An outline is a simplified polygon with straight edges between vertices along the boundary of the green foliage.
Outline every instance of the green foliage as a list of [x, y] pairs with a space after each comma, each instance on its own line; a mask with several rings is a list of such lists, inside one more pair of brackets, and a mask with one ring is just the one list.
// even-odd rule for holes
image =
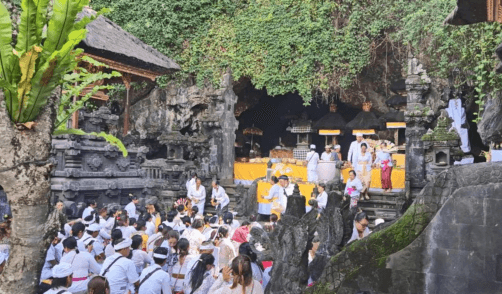
[[124, 157], [128, 157], [128, 152], [126, 148], [120, 140], [114, 136], [109, 134], [104, 133], [106, 132], [95, 133], [97, 132], [86, 133], [85, 131], [78, 129], [70, 129], [60, 128], [53, 133], [54, 136], [70, 134], [76, 135], [91, 136], [95, 136], [100, 137], [106, 140], [109, 144], [118, 148], [122, 153]]
[[222, 74], [231, 68], [235, 79], [249, 77], [256, 88], [265, 88], [271, 96], [297, 91], [308, 104], [314, 91], [320, 91], [325, 97], [357, 85], [358, 75], [374, 62], [377, 52], [392, 51], [392, 56], [404, 65], [409, 49], [424, 62], [430, 76], [443, 78], [451, 76], [455, 68], [460, 71], [455, 80], [457, 86], [469, 81], [474, 83], [481, 111], [485, 95], [500, 90], [500, 76], [492, 71], [497, 62], [492, 56], [497, 44], [502, 40], [501, 25], [497, 23], [484, 23], [467, 26], [444, 26], [443, 21], [456, 5], [456, 0], [342, 0], [331, 1], [311, 0], [307, 1], [291, 0], [206, 0], [202, 1], [192, 0], [175, 1], [159, 0], [95, 0], [91, 3], [98, 8], [107, 6], [113, 8], [110, 18], [124, 28], [178, 62], [184, 69], [173, 77], [163, 77], [158, 79], [159, 84], [164, 85], [171, 79], [184, 79], [194, 76], [199, 86], [209, 83], [218, 86]]

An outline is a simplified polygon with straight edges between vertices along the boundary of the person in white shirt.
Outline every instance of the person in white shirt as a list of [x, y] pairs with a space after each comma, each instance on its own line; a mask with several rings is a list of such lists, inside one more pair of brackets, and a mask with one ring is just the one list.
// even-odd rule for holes
[[322, 161], [333, 161], [335, 160], [334, 155], [331, 148], [333, 147], [330, 145], [326, 145], [325, 148], [325, 152], [322, 153], [321, 158]]
[[197, 178], [197, 175], [194, 171], [191, 175], [191, 178], [187, 180], [186, 185], [187, 194], [187, 198], [190, 198], [190, 192], [193, 187], [195, 187]]
[[318, 175], [317, 168], [319, 160], [319, 156], [315, 150], [316, 146], [312, 144], [311, 146], [310, 144], [310, 151], [308, 152], [306, 156], [307, 166], [307, 171], [308, 181], [311, 182], [317, 182], [318, 180]]
[[319, 194], [317, 197], [317, 204], [319, 212], [323, 211], [326, 207], [328, 199], [328, 195], [326, 191], [325, 190], [325, 186], [327, 186], [323, 183], [319, 183], [318, 186], [318, 190]]
[[136, 206], [139, 202], [139, 201], [138, 197], [131, 194], [128, 195], [131, 197], [131, 202], [125, 206], [124, 211], [125, 209], [128, 213], [128, 217], [131, 218], [135, 218], [137, 221], [139, 218], [139, 216], [136, 211]]
[[139, 277], [136, 271], [136, 268], [133, 261], [126, 257], [129, 256], [131, 248], [132, 240], [128, 238], [124, 239], [114, 240], [114, 244], [115, 254], [107, 258], [103, 264], [100, 275], [106, 277], [110, 286], [110, 294], [124, 294], [128, 290], [130, 285], [134, 284], [135, 286], [139, 286]]
[[371, 233], [368, 227], [369, 222], [367, 216], [365, 212], [360, 212], [355, 215], [354, 221], [353, 230], [351, 237], [347, 243], [348, 244], [353, 241], [362, 239], [367, 236]]
[[278, 201], [280, 196], [280, 191], [281, 191], [280, 187], [278, 183], [279, 181], [276, 176], [272, 176], [270, 180], [271, 188], [270, 188], [268, 196], [264, 196], [263, 198], [267, 200], [270, 200], [270, 203], [258, 203], [258, 213], [263, 215], [270, 216], [272, 212], [272, 208], [274, 201]]
[[212, 190], [212, 194], [211, 199], [212, 197], [213, 206], [216, 206], [217, 210], [217, 214], [218, 216], [222, 216], [224, 212], [228, 211], [228, 205], [230, 201], [228, 196], [225, 191], [223, 187], [220, 186], [218, 181], [213, 181], [212, 184], [213, 189]]
[[170, 270], [171, 278], [171, 285], [172, 289], [176, 292], [182, 292], [189, 280], [185, 280], [189, 270], [188, 265], [191, 264], [191, 260], [195, 257], [193, 255], [189, 255], [190, 248], [188, 240], [184, 238], [180, 238], [177, 244], [178, 254], [178, 258], [176, 262]]
[[382, 189], [386, 192], [392, 192], [392, 184], [391, 177], [393, 164], [392, 162], [392, 158], [389, 152], [387, 152], [387, 145], [384, 141], [381, 145], [381, 150], [377, 152], [375, 160], [373, 164], [381, 168], [381, 181]]
[[146, 230], [145, 231], [146, 235], [150, 236], [154, 234], [155, 234], [156, 227], [153, 221], [152, 222], [153, 218], [152, 215], [149, 213], [148, 213], [144, 215], [144, 220], [146, 221], [145, 226], [146, 226]]
[[198, 259], [194, 263], [191, 269], [189, 278], [187, 276], [188, 282], [185, 286], [184, 293], [197, 294], [206, 294], [209, 290], [215, 281], [214, 276], [213, 278], [215, 265], [214, 266], [215, 258], [213, 255], [208, 253], [205, 253], [200, 255]]
[[188, 194], [188, 198], [192, 201], [193, 205], [197, 207], [198, 209], [198, 214], [203, 215], [206, 198], [206, 191], [205, 187], [201, 185], [201, 179], [197, 178], [195, 182], [195, 184], [190, 190]]
[[59, 244], [64, 237], [59, 231], [58, 234], [53, 240], [49, 246], [46, 256], [43, 268], [42, 269], [40, 281], [48, 279], [52, 277], [52, 269], [59, 261], [61, 257], [61, 252], [58, 254], [56, 251], [56, 245]]
[[[361, 152], [357, 158], [357, 162], [356, 171], [360, 180], [363, 184], [363, 189], [362, 193], [366, 199], [370, 199], [368, 193], [371, 183], [371, 177], [372, 157], [371, 153], [367, 151], [367, 144], [362, 143], [360, 148]], [[362, 194], [360, 200], [364, 200]]]
[[80, 239], [83, 237], [84, 233], [84, 231], [86, 228], [84, 224], [80, 222], [76, 222], [71, 228], [71, 236], [73, 236], [77, 242], [78, 248], [81, 251], [85, 251], [85, 246], [82, 240]]
[[53, 281], [52, 279], [51, 289], [43, 293], [45, 294], [72, 294], [68, 289], [72, 284], [73, 270], [71, 264], [63, 262], [53, 267], [52, 272]]
[[98, 238], [100, 231], [100, 227], [98, 224], [94, 223], [95, 224], [92, 224], [86, 228], [86, 232], [82, 237], [82, 241], [85, 245], [88, 240], [92, 239], [96, 240], [94, 242], [92, 251], [90, 252], [92, 256], [98, 259], [99, 260], [104, 260], [105, 256], [104, 251], [104, 245], [98, 239]]
[[87, 251], [80, 251], [76, 249], [77, 245], [75, 238], [69, 237], [63, 241], [63, 245], [65, 253], [61, 259], [61, 263], [67, 263], [71, 265], [73, 273], [72, 284], [68, 291], [75, 293], [81, 294], [86, 293], [87, 287], [89, 280], [88, 278], [90, 273], [98, 274], [101, 270], [101, 266], [97, 263], [93, 256]]
[[353, 168], [355, 168], [357, 164], [357, 157], [359, 156], [360, 152], [360, 147], [362, 143], [366, 143], [368, 142], [364, 141], [363, 134], [361, 133], [357, 133], [356, 136], [356, 141], [353, 141], [350, 146], [348, 154], [347, 161], [351, 162]]
[[351, 198], [350, 207], [351, 208], [355, 208], [357, 207], [357, 203], [359, 199], [360, 193], [363, 189], [363, 186], [360, 180], [355, 176], [357, 176], [356, 171], [352, 170], [350, 171], [349, 172], [349, 178], [346, 184], [346, 187], [344, 193], [343, 201], [345, 201], [347, 195]]
[[279, 199], [273, 207], [272, 206], [273, 213], [277, 215], [280, 220], [280, 214], [284, 213], [287, 207], [287, 198], [293, 194], [294, 186], [289, 184], [289, 180], [288, 176], [282, 174], [279, 178], [280, 191], [279, 192]]
[[141, 247], [143, 240], [141, 236], [137, 235], [136, 235], [132, 237], [132, 242], [131, 246], [132, 250], [132, 255], [131, 259], [134, 263], [135, 264], [138, 275], [140, 275], [145, 267], [146, 264], [152, 264], [153, 262], [152, 258], [148, 255], [148, 253], [142, 250]]
[[196, 219], [192, 225], [191, 224], [191, 229], [186, 229], [182, 235], [181, 238], [185, 238], [189, 241], [190, 245], [189, 255], [198, 255], [199, 253], [199, 249], [201, 245], [206, 239], [204, 235], [203, 236], [202, 231], [204, 228], [204, 223], [202, 219]]
[[171, 294], [172, 292], [170, 284], [171, 284], [171, 280], [170, 275], [166, 272], [161, 269], [166, 263], [168, 255], [168, 249], [161, 247], [157, 247], [153, 253], [153, 259], [154, 263], [150, 266], [144, 269], [141, 274], [139, 278], [139, 285], [138, 294]]
[[86, 219], [84, 218], [88, 216], [95, 210], [97, 206], [97, 202], [94, 200], [89, 200], [88, 205], [89, 206], [85, 208], [82, 214], [82, 219]]

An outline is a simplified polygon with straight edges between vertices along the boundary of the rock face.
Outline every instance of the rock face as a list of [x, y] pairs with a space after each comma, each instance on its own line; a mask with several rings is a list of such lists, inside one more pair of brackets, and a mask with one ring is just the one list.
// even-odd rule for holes
[[491, 142], [496, 142], [494, 143], [502, 142], [502, 104], [501, 100], [498, 96], [497, 98], [487, 100], [485, 106], [485, 110], [483, 113], [481, 121], [478, 124], [478, 131], [484, 144], [487, 145]]
[[424, 188], [413, 204], [403, 216], [390, 226], [350, 245], [332, 259], [326, 268], [316, 288], [316, 293], [354, 293], [358, 291], [366, 291], [373, 293], [502, 293], [502, 284], [500, 248], [502, 234], [500, 212], [502, 208], [502, 163], [480, 163], [466, 166], [455, 166], [441, 173]]

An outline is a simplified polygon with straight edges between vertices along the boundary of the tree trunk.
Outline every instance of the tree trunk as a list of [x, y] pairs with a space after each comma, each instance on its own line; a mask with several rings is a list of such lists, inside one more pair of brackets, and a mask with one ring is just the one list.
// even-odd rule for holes
[[[49, 206], [50, 179], [51, 165], [48, 161], [51, 148], [51, 137], [55, 116], [55, 112], [52, 101], [54, 97], [49, 99], [49, 103], [38, 117], [34, 126], [30, 129], [21, 130], [12, 124], [4, 106], [4, 101], [2, 93], [0, 93], [0, 184], [6, 193], [12, 212], [12, 231], [10, 239], [10, 257], [0, 278], [0, 293], [35, 293], [37, 288], [41, 270], [45, 257], [47, 242], [44, 238], [46, 222], [48, 216]], [[39, 163], [25, 163], [35, 161]]]

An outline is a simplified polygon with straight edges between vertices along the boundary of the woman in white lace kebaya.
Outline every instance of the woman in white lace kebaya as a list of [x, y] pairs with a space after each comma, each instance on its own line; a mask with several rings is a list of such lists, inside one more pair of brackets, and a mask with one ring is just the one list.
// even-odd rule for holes
[[[250, 258], [244, 255], [240, 255], [233, 260], [232, 263], [231, 270], [227, 267], [224, 268], [222, 273], [210, 289], [208, 294], [263, 294], [263, 288], [259, 281], [253, 279], [253, 275], [252, 271]], [[233, 283], [229, 285], [230, 281]]]
[[186, 294], [207, 294], [209, 290], [216, 280], [212, 274], [212, 270], [214, 267], [214, 263], [215, 259], [213, 255], [208, 253], [203, 253], [200, 257], [196, 262], [195, 266], [192, 270], [190, 280], [186, 285], [184, 292]]
[[218, 229], [217, 236], [219, 243], [218, 245], [220, 249], [219, 252], [219, 267], [218, 271], [224, 267], [229, 266], [231, 262], [237, 254], [232, 242], [229, 237], [229, 230], [228, 226], [224, 225]]

